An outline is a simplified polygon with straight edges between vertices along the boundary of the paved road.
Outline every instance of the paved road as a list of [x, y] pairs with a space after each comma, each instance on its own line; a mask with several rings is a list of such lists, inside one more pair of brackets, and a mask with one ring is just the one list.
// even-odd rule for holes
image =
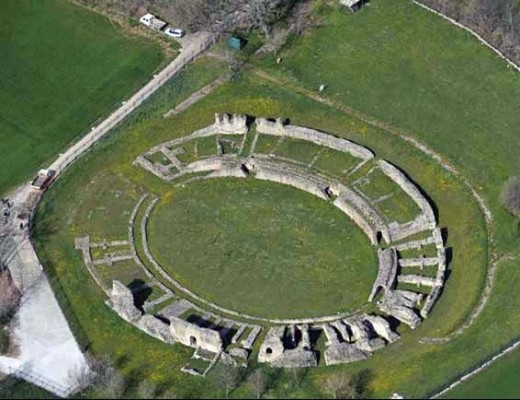
[[[29, 183], [25, 183], [10, 194], [11, 207], [4, 206], [4, 210], [10, 213], [9, 218], [0, 220], [0, 258], [6, 262], [16, 284], [22, 292], [22, 304], [11, 325], [12, 335], [17, 344], [16, 353], [6, 357], [0, 357], [0, 372], [16, 375], [61, 396], [67, 395], [75, 390], [70, 378], [71, 373], [85, 365], [86, 360], [70, 329], [67, 321], [57, 301], [30, 240], [30, 234], [27, 228], [20, 229], [20, 224], [27, 226], [35, 206], [42, 194], [32, 189]], [[55, 171], [55, 177], [59, 176], [64, 170], [86, 152], [99, 140], [161, 87], [165, 83], [185, 66], [204, 51], [212, 43], [212, 34], [202, 33], [183, 38], [181, 43], [183, 47], [180, 55], [159, 73], [154, 78], [84, 137], [60, 155], [48, 169]]]

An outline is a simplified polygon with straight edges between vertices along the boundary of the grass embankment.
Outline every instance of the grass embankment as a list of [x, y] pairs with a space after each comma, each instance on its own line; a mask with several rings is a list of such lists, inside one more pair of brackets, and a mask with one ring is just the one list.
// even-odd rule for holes
[[[44, 265], [58, 277], [61, 287], [77, 317], [81, 328], [96, 353], [110, 352], [122, 360], [122, 368], [128, 376], [148, 377], [156, 382], [173, 387], [179, 395], [217, 396], [220, 392], [214, 390], [211, 377], [204, 383], [181, 373], [177, 370], [187, 359], [187, 351], [163, 345], [143, 335], [121, 321], [103, 305], [101, 293], [89, 276], [78, 253], [73, 250], [73, 237], [88, 233], [85, 227], [89, 199], [113, 188], [117, 191], [115, 184], [107, 188], [100, 176], [111, 176], [128, 186], [128, 193], [142, 187], [158, 195], [172, 188], [140, 168], [131, 165], [135, 157], [152, 146], [193, 131], [210, 123], [215, 112], [234, 112], [260, 116], [289, 116], [294, 124], [314, 127], [352, 139], [373, 149], [378, 155], [395, 163], [407, 171], [432, 197], [440, 211], [440, 224], [450, 228], [447, 245], [457, 249], [450, 265], [452, 271], [443, 297], [430, 318], [416, 331], [406, 333], [399, 345], [392, 346], [366, 363], [330, 369], [318, 369], [309, 373], [301, 389], [289, 389], [287, 376], [283, 376], [270, 392], [279, 396], [291, 390], [294, 396], [317, 396], [316, 385], [323, 375], [335, 370], [351, 372], [364, 368], [373, 369], [372, 390], [379, 395], [386, 395], [397, 387], [406, 389], [405, 393], [423, 393], [440, 384], [480, 355], [446, 369], [439, 367], [439, 360], [467, 354], [457, 351], [452, 355], [442, 347], [429, 347], [416, 343], [420, 337], [450, 331], [467, 312], [471, 297], [479, 289], [485, 267], [485, 251], [486, 237], [483, 219], [474, 200], [460, 182], [418, 151], [391, 135], [304, 97], [246, 74], [240, 79], [207, 97], [181, 115], [169, 119], [153, 118], [120, 130], [105, 140], [61, 178], [44, 199], [36, 223], [35, 237]], [[478, 339], [485, 349], [498, 344], [500, 338], [478, 335]], [[389, 363], [405, 373], [395, 376], [387, 372]], [[101, 233], [113, 216], [107, 214], [98, 226]], [[244, 385], [234, 393], [238, 396], [250, 394]], [[168, 370], [160, 367], [165, 363], [169, 365]], [[410, 370], [411, 365], [420, 366]]]
[[278, 56], [284, 61], [277, 65], [273, 56], [265, 58], [257, 64], [277, 76], [317, 93], [320, 83], [328, 86], [321, 95], [339, 104], [352, 107], [375, 119], [391, 125], [418, 139], [442, 155], [465, 175], [485, 198], [493, 212], [497, 248], [501, 251], [513, 251], [520, 245], [518, 222], [508, 215], [499, 204], [499, 192], [505, 180], [520, 171], [520, 158], [518, 154], [520, 139], [516, 129], [520, 124], [520, 115], [517, 110], [520, 94], [520, 75], [470, 35], [442, 19], [416, 6], [408, 0], [375, 0], [355, 14], [348, 13], [334, 2], [318, 1], [312, 14], [319, 26], [300, 37], [294, 38]]
[[[237, 112], [260, 116], [287, 117], [295, 124], [309, 126], [350, 138], [373, 149], [377, 154], [403, 168], [431, 197], [439, 211], [440, 226], [448, 228], [447, 245], [453, 252], [447, 284], [440, 301], [429, 318], [415, 332], [406, 332], [400, 342], [378, 353], [367, 362], [335, 368], [312, 370], [300, 388], [291, 388], [288, 375], [282, 375], [270, 391], [272, 396], [316, 396], [321, 378], [333, 371], [352, 372], [369, 369], [372, 396], [387, 397], [395, 391], [409, 397], [425, 396], [499, 350], [516, 337], [520, 331], [519, 298], [513, 295], [520, 289], [520, 260], [499, 264], [496, 284], [487, 307], [472, 327], [453, 341], [444, 345], [423, 345], [417, 341], [422, 337], [448, 334], [461, 324], [477, 300], [486, 270], [488, 244], [483, 216], [474, 199], [461, 182], [422, 153], [387, 131], [376, 128], [281, 87], [247, 75], [219, 90], [183, 114], [166, 121], [145, 113], [104, 141], [68, 172], [48, 194], [40, 209], [35, 234], [45, 267], [58, 278], [62, 294], [78, 318], [78, 325], [97, 353], [110, 352], [120, 361], [123, 371], [130, 377], [144, 377], [174, 388], [179, 395], [218, 396], [210, 377], [205, 382], [180, 374], [177, 369], [187, 358], [187, 351], [158, 344], [126, 325], [104, 307], [101, 296], [73, 248], [73, 237], [84, 232], [84, 218], [77, 213], [85, 204], [85, 184], [100, 175], [111, 175], [135, 188], [145, 187], [158, 195], [167, 189], [163, 183], [146, 172], [130, 164], [136, 156], [153, 145], [186, 134], [212, 122], [213, 112]], [[408, 132], [444, 156], [462, 172], [485, 198], [493, 211], [496, 248], [502, 253], [518, 248], [517, 223], [500, 208], [497, 196], [503, 181], [520, 169], [517, 153], [519, 136], [513, 131], [520, 121], [515, 108], [520, 95], [520, 77], [470, 36], [404, 0], [374, 1], [354, 16], [323, 7], [314, 10], [322, 25], [292, 42], [281, 55], [284, 63], [277, 65], [269, 58], [260, 64], [275, 75], [310, 90], [322, 83], [329, 85], [324, 95], [341, 105], [352, 106], [373, 117]], [[251, 395], [243, 385], [233, 395], [238, 396]], [[91, 187], [99, 192], [108, 189], [101, 184]]]

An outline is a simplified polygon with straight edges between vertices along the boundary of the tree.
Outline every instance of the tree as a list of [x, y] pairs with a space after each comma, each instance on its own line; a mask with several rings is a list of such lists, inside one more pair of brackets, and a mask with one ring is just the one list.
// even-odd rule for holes
[[83, 391], [91, 386], [93, 378], [93, 373], [87, 362], [77, 366], [70, 371], [69, 370], [68, 379], [70, 384], [82, 393]]
[[175, 399], [177, 398], [175, 394], [171, 391], [166, 391], [157, 396], [157, 399]]
[[501, 194], [501, 201], [503, 205], [509, 212], [515, 216], [520, 218], [520, 177], [511, 177], [504, 185]]
[[289, 370], [293, 387], [296, 388], [300, 387], [302, 381], [308, 373], [308, 369], [306, 368], [292, 368]]
[[124, 393], [126, 390], [126, 383], [121, 373], [114, 369], [109, 371], [108, 370], [102, 385], [103, 386], [99, 386], [96, 391], [100, 398], [113, 399], [118, 399], [122, 398]]
[[259, 28], [263, 32], [266, 39], [269, 39], [274, 24], [283, 18], [286, 14], [292, 2], [287, 0], [247, 0], [248, 13], [252, 26]]
[[361, 397], [360, 389], [357, 384], [356, 380], [351, 377], [350, 375], [346, 375], [341, 373], [335, 373], [328, 376], [324, 379], [323, 385], [323, 389], [335, 399], [357, 399]]
[[229, 393], [236, 388], [239, 380], [239, 372], [236, 367], [226, 366], [221, 366], [217, 371], [217, 375], [215, 381], [216, 385], [225, 392], [225, 398], [229, 398]]
[[106, 354], [97, 359], [90, 357], [91, 381], [90, 385], [93, 387], [97, 398], [117, 399], [121, 398], [126, 390], [126, 383], [122, 375], [116, 369], [110, 357]]
[[175, 22], [181, 26], [192, 32], [203, 30], [211, 31], [224, 30], [229, 29], [230, 17], [237, 9], [237, 4], [236, 0], [191, 0], [189, 1], [176, 1], [174, 6], [172, 6]]
[[12, 279], [9, 270], [6, 268], [0, 268], [0, 324], [3, 325], [7, 324], [14, 315], [19, 306], [21, 296]]
[[249, 376], [248, 380], [248, 384], [255, 395], [257, 399], [260, 399], [265, 392], [267, 387], [267, 380], [265, 374], [262, 369], [258, 368]]
[[156, 398], [157, 394], [157, 386], [145, 380], [141, 382], [140, 382], [137, 389], [137, 393], [139, 398], [144, 399], [152, 399]]

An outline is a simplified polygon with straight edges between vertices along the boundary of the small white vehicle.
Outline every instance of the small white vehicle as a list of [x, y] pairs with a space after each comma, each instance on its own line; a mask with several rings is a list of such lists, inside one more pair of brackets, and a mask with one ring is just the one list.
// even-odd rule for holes
[[146, 26], [150, 27], [152, 29], [159, 31], [164, 28], [167, 24], [166, 22], [160, 19], [154, 15], [149, 13], [148, 13], [141, 17], [139, 21]]
[[169, 27], [164, 30], [164, 32], [165, 34], [171, 37], [176, 38], [182, 38], [184, 35], [185, 37], [185, 32], [183, 30], [170, 27]]
[[53, 171], [48, 170], [46, 169], [41, 169], [38, 174], [33, 180], [31, 183], [31, 187], [34, 189], [39, 190], [44, 190], [48, 185], [53, 175]]
[[140, 18], [140, 22], [145, 25], [150, 27], [153, 20], [155, 17], [153, 14], [146, 14]]

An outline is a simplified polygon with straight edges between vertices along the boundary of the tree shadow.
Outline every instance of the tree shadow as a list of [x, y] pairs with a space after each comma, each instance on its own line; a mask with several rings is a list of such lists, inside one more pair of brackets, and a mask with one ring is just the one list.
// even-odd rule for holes
[[370, 384], [373, 379], [374, 375], [372, 370], [365, 368], [355, 375], [353, 379], [356, 391], [359, 394], [360, 398], [372, 398], [372, 396], [370, 388]]

